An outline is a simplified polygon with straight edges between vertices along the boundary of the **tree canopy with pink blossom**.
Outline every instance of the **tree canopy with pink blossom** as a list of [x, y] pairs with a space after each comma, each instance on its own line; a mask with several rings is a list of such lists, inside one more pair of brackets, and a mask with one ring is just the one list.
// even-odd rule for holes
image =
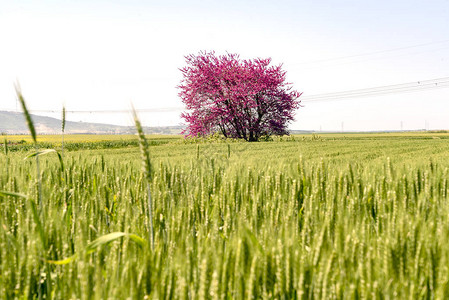
[[270, 66], [271, 58], [264, 59], [242, 60], [237, 54], [229, 54], [218, 56], [213, 52], [202, 52], [197, 55], [186, 56], [187, 66], [181, 69], [183, 76], [181, 83], [178, 87], [180, 91], [179, 95], [188, 110], [182, 114], [182, 118], [187, 122], [187, 127], [183, 134], [189, 137], [206, 136], [217, 132], [222, 134], [226, 137], [243, 139], [247, 141], [256, 141], [263, 136], [288, 134], [287, 126], [289, 122], [293, 121], [295, 110], [300, 107], [299, 98], [301, 94], [292, 89], [291, 84], [285, 82], [286, 72], [282, 70], [282, 65]]

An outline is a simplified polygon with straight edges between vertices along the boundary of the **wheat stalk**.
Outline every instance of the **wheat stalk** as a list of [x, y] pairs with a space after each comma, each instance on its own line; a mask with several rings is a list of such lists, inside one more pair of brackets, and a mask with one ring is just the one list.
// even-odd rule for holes
[[8, 155], [8, 143], [6, 135], [4, 138], [4, 152], [7, 157]]
[[[21, 105], [28, 127], [34, 143], [36, 153], [38, 153], [38, 149], [36, 131], [30, 114], [27, 108], [25, 100], [21, 91], [20, 85], [17, 83], [15, 86], [16, 93], [19, 101]], [[40, 174], [39, 161], [38, 155], [36, 155], [36, 170], [38, 186], [38, 196], [39, 208], [39, 212], [42, 213], [42, 191]], [[42, 299], [42, 287], [39, 283], [38, 295], [38, 299]]]
[[64, 153], [64, 134], [65, 130], [66, 116], [66, 111], [65, 106], [63, 106], [62, 111], [62, 122], [61, 126], [62, 138], [62, 142], [61, 155], [63, 159]]
[[139, 119], [135, 110], [132, 106], [132, 111], [136, 129], [139, 140], [140, 149], [142, 165], [142, 170], [147, 183], [148, 195], [149, 224], [150, 232], [149, 237], [151, 244], [152, 250], [154, 250], [154, 242], [153, 219], [153, 208], [150, 185], [151, 181], [151, 164], [148, 147], [148, 143], [145, 136], [144, 132]]
[[[38, 153], [38, 148], [36, 132], [31, 116], [27, 108], [25, 100], [21, 91], [20, 85], [17, 83], [15, 86], [16, 93], [24, 114], [27, 124], [29, 130], [33, 140], [35, 148], [36, 153]], [[38, 187], [38, 192], [39, 208], [41, 212], [42, 210], [42, 195], [41, 180], [40, 176], [39, 159], [37, 154], [36, 156], [36, 168]]]
[[6, 180], [10, 179], [9, 178], [9, 165], [10, 159], [8, 155], [8, 150], [9, 152], [8, 145], [7, 137], [5, 135], [4, 140], [4, 153], [6, 157]]
[[20, 88], [18, 82], [15, 86], [16, 93], [19, 101], [21, 105], [23, 112], [24, 113], [28, 128], [32, 137], [34, 143], [36, 144], [37, 140], [35, 128], [30, 114], [26, 106], [26, 103]]

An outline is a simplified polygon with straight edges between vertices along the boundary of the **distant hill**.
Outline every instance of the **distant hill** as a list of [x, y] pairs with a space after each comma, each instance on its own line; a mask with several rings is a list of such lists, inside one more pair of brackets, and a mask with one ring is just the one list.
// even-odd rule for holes
[[[122, 126], [106, 124], [91, 123], [66, 121], [65, 133], [70, 134], [134, 134], [136, 129], [132, 126]], [[0, 133], [13, 134], [28, 134], [29, 132], [23, 113], [0, 111]], [[60, 119], [36, 115], [31, 115], [33, 120], [34, 125], [38, 134], [57, 134], [61, 133], [61, 121]], [[144, 130], [147, 134], [178, 134], [184, 129], [180, 126], [168, 126], [166, 127], [145, 127]]]

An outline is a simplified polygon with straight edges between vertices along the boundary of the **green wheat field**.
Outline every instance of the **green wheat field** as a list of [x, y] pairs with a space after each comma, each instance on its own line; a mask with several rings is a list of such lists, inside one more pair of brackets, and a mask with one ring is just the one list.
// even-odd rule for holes
[[[330, 134], [283, 137], [264, 142], [244, 143], [217, 139], [186, 141], [177, 136], [147, 136], [151, 164], [150, 177], [143, 172], [139, 140], [134, 136], [65, 136], [64, 153], [61, 148], [61, 136], [37, 136], [39, 151], [51, 148], [59, 151], [39, 155], [39, 167], [33, 154], [37, 150], [29, 137], [19, 136], [0, 137], [0, 299], [338, 299], [448, 299], [449, 293], [449, 134], [440, 132], [387, 134]], [[152, 198], [151, 215], [148, 204], [148, 190]]]

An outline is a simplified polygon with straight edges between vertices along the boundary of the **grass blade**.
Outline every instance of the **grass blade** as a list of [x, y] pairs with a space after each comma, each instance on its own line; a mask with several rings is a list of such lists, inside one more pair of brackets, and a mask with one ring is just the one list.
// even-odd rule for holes
[[68, 264], [73, 261], [77, 258], [77, 254], [75, 254], [65, 259], [59, 260], [46, 260], [46, 262], [51, 264], [58, 265], [64, 265]]
[[34, 157], [39, 157], [37, 156], [45, 155], [51, 153], [55, 153], [57, 154], [60, 165], [62, 171], [64, 171], [64, 165], [61, 154], [56, 150], [54, 149], [46, 149], [44, 150], [35, 152], [28, 155], [23, 159], [25, 160]]
[[26, 195], [18, 193], [4, 191], [0, 191], [0, 196], [4, 197], [11, 196], [11, 197], [27, 199], [28, 197]]
[[94, 252], [101, 246], [118, 239], [122, 237], [128, 236], [131, 240], [140, 246], [144, 246], [146, 244], [144, 240], [138, 236], [134, 234], [130, 234], [122, 232], [114, 232], [102, 236], [91, 242], [86, 248], [86, 253], [89, 254]]
[[56, 152], [57, 154], [57, 151], [53, 149], [46, 149], [44, 150], [39, 151], [35, 152], [34, 152], [26, 156], [24, 159], [25, 160], [29, 158], [32, 158], [38, 156], [44, 155], [50, 153]]

